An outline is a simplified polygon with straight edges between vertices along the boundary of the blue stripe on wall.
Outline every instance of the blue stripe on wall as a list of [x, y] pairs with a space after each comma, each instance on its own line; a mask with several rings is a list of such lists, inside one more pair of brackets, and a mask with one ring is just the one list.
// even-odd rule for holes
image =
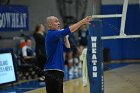
[[140, 5], [139, 4], [137, 5], [130, 5], [128, 6], [128, 10], [126, 22], [126, 31], [125, 29], [126, 33], [127, 34], [131, 34], [129, 35], [134, 34], [135, 35], [136, 34], [140, 34]]
[[109, 56], [110, 60], [114, 60], [127, 59], [140, 59], [140, 39], [136, 38], [138, 39], [134, 39], [130, 38], [132, 39], [119, 39], [105, 40], [103, 42], [103, 46], [104, 48], [108, 48], [109, 50]]
[[[128, 59], [140, 59], [140, 39], [136, 38], [138, 39], [133, 38], [135, 39], [122, 39], [108, 40], [104, 40], [103, 44], [104, 48], [109, 48], [110, 52], [109, 51], [111, 60]], [[128, 10], [127, 14], [126, 23], [125, 33], [128, 35], [136, 35], [140, 34], [140, 11], [139, 6], [138, 4], [128, 5]], [[103, 35], [106, 36], [119, 35], [120, 31], [119, 32], [120, 28], [121, 18], [112, 18], [110, 19], [103, 19]], [[101, 13], [104, 14], [108, 14], [121, 13], [122, 11], [122, 5], [103, 5], [101, 9]]]

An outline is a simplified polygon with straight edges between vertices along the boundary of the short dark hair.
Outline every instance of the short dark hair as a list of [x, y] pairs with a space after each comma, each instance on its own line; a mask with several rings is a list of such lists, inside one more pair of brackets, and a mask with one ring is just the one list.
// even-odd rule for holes
[[26, 43], [29, 39], [30, 40], [32, 39], [30, 37], [26, 37], [25, 40]]

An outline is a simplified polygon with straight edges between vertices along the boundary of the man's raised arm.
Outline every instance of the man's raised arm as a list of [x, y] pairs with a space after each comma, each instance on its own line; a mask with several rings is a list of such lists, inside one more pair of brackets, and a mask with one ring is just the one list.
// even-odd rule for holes
[[78, 22], [74, 24], [69, 27], [71, 32], [75, 32], [78, 28], [85, 24], [89, 24], [90, 21], [92, 21], [92, 17], [90, 16], [88, 16]]

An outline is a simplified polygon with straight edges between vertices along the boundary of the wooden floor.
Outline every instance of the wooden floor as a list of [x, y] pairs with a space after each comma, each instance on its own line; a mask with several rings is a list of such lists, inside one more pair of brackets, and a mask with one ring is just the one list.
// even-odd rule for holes
[[121, 68], [115, 69], [105, 72], [105, 93], [140, 93], [140, 64], [137, 64], [133, 65], [129, 65]]
[[[105, 89], [105, 93], [140, 93], [140, 64], [133, 64], [135, 65], [130, 65], [123, 67], [107, 71], [106, 70], [104, 74], [105, 82], [104, 80]], [[89, 86], [87, 87], [83, 87], [82, 84], [82, 79], [80, 78], [78, 79], [77, 79], [65, 82], [64, 85], [64, 93], [89, 93]], [[42, 88], [26, 92], [29, 93], [46, 93], [45, 88], [45, 87]]]
[[[88, 87], [83, 87], [82, 82], [82, 78], [78, 78], [80, 79], [76, 79], [69, 81], [65, 82], [64, 85], [64, 93], [89, 93], [89, 84]], [[46, 87], [34, 90], [27, 92], [28, 93], [46, 93], [45, 88]]]

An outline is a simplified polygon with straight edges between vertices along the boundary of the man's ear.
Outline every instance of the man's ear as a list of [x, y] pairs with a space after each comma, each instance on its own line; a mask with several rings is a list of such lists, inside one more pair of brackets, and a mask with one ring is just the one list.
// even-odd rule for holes
[[48, 23], [48, 26], [51, 27], [53, 25], [50, 23]]

